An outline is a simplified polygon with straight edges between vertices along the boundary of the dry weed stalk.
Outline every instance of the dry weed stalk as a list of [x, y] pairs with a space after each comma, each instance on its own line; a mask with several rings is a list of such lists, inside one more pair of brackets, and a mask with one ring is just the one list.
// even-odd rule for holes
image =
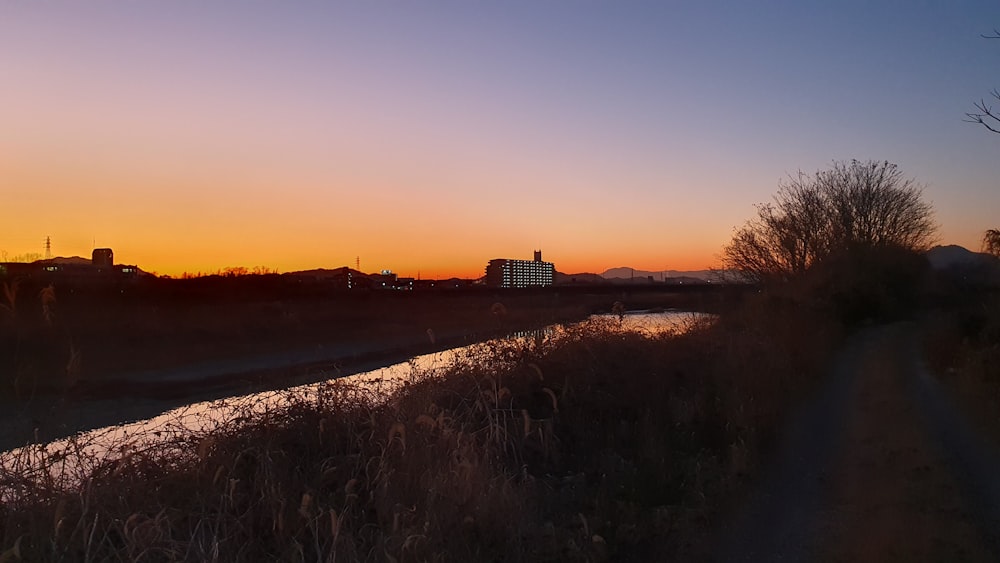
[[193, 425], [188, 412], [152, 435], [80, 435], [55, 448], [37, 445], [0, 457], [0, 528], [6, 553], [17, 547], [23, 559], [164, 560], [250, 561], [268, 559], [367, 561], [386, 560], [520, 560], [531, 556], [583, 561], [627, 556], [641, 530], [656, 530], [657, 510], [667, 505], [705, 511], [707, 495], [721, 493], [753, 464], [752, 424], [763, 416], [737, 413], [748, 406], [728, 391], [739, 384], [763, 396], [764, 383], [737, 378], [745, 360], [763, 364], [755, 332], [731, 333], [717, 327], [699, 327], [712, 334], [662, 335], [631, 333], [609, 323], [596, 323], [550, 336], [476, 346], [444, 370], [426, 374], [414, 369], [406, 385], [385, 396], [379, 388], [334, 382], [313, 387], [305, 394], [278, 393], [266, 399], [232, 399], [215, 405], [225, 418]]

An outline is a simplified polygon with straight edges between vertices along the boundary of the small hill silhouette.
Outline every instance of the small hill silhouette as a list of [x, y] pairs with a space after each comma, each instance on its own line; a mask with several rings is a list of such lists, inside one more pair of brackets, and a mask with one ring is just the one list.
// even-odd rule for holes
[[63, 265], [90, 265], [93, 263], [91, 259], [78, 256], [74, 256], [70, 257], [55, 257], [47, 259], [36, 260], [34, 263], [40, 264]]
[[971, 251], [959, 245], [946, 245], [944, 246], [936, 246], [927, 251], [925, 255], [933, 268], [937, 270], [955, 268], [984, 266], [996, 263], [996, 258], [988, 254]]

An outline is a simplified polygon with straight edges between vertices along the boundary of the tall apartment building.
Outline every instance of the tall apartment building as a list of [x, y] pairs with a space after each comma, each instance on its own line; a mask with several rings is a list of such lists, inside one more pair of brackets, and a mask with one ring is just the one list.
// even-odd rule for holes
[[534, 255], [534, 260], [498, 259], [490, 260], [486, 268], [486, 284], [491, 287], [515, 288], [549, 286], [553, 285], [554, 271], [554, 263], [542, 261], [541, 251], [535, 250]]

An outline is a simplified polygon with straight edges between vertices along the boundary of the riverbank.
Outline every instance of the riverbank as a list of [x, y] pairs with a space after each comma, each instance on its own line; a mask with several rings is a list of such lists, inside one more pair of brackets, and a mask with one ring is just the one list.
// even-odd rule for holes
[[28, 400], [6, 397], [0, 400], [0, 451], [32, 443], [47, 442], [83, 431], [152, 417], [164, 412], [193, 403], [284, 388], [374, 370], [405, 361], [417, 355], [437, 352], [476, 342], [476, 335], [457, 333], [432, 340], [426, 336], [422, 342], [397, 340], [391, 343], [350, 343], [327, 346], [320, 349], [296, 351], [227, 361], [218, 361], [186, 367], [122, 374], [119, 378], [79, 382], [71, 389], [57, 395], [41, 394]]
[[606, 290], [448, 291], [415, 294], [394, 292], [322, 294], [310, 289], [267, 291], [256, 286], [242, 287], [238, 279], [224, 286], [190, 287], [185, 294], [167, 293], [161, 288], [130, 287], [131, 293], [75, 292], [54, 297], [47, 320], [27, 286], [20, 288], [18, 316], [0, 319], [0, 450], [66, 436], [74, 432], [148, 417], [193, 402], [288, 387], [382, 367], [424, 354], [553, 324], [579, 321], [596, 312], [610, 312], [614, 303], [623, 299], [628, 306], [661, 308], [693, 303], [710, 310], [738, 297], [716, 293]]
[[[90, 554], [97, 559], [130, 560], [143, 556], [175, 560], [311, 560], [335, 557], [347, 560], [424, 560], [432, 555], [450, 561], [562, 561], [698, 559], [707, 553], [709, 525], [753, 473], [787, 411], [811, 386], [839, 336], [837, 330], [796, 309], [763, 304], [727, 314], [718, 322], [681, 335], [659, 336], [623, 330], [612, 322], [566, 331], [562, 336], [482, 347], [442, 375], [418, 379], [384, 401], [350, 385], [324, 385], [317, 401], [293, 401], [262, 416], [237, 416], [212, 430], [170, 434], [162, 443], [100, 459], [78, 481], [87, 487], [62, 490], [55, 479], [26, 488], [23, 472], [8, 472], [0, 479], [5, 491], [23, 495], [1, 512], [5, 546], [16, 545], [27, 558], [54, 558]], [[87, 451], [78, 443], [67, 451]]]
[[[332, 360], [342, 355], [372, 353], [372, 347], [384, 349], [446, 338], [481, 339], [489, 335], [581, 319], [592, 313], [609, 310], [617, 300], [631, 308], [654, 307], [710, 311], [738, 298], [739, 291], [722, 288], [547, 288], [499, 291], [486, 289], [408, 292], [388, 291], [331, 291], [321, 286], [272, 285], [252, 277], [217, 280], [154, 280], [124, 287], [40, 287], [14, 283], [10, 303], [0, 310], [0, 390], [4, 396], [26, 399], [41, 395], [57, 395], [83, 384], [91, 386], [110, 381], [159, 379], [164, 372], [206, 370], [192, 379], [218, 376], [219, 364], [242, 362], [266, 368]], [[246, 366], [227, 371], [246, 372]]]

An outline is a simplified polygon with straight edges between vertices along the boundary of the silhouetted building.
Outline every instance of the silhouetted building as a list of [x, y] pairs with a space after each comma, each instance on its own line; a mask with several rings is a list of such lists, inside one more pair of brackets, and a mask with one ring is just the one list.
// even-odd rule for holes
[[92, 253], [92, 264], [99, 268], [110, 268], [114, 266], [113, 251], [109, 248], [95, 248]]
[[150, 275], [134, 265], [120, 264], [115, 266], [112, 249], [107, 248], [93, 250], [91, 259], [78, 256], [49, 258], [27, 263], [0, 263], [0, 277], [7, 277], [38, 280], [42, 283], [58, 282], [82, 285], [96, 285], [136, 280]]
[[369, 274], [369, 278], [371, 279], [373, 288], [379, 289], [379, 288], [388, 290], [397, 289], [397, 284], [398, 278], [397, 274], [389, 270], [382, 270], [377, 274]]
[[541, 251], [534, 251], [534, 260], [494, 259], [489, 262], [486, 268], [486, 284], [492, 287], [515, 288], [546, 286], [552, 285], [555, 271], [553, 263], [542, 261]]

